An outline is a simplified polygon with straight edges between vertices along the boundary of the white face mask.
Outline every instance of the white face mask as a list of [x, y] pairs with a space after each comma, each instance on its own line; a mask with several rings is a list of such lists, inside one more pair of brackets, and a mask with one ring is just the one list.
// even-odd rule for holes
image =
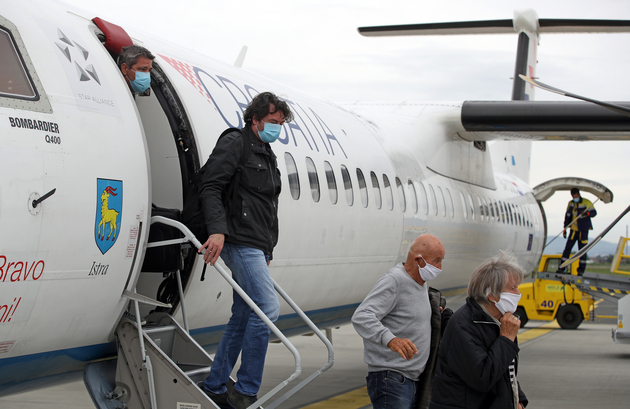
[[518, 303], [521, 297], [521, 294], [516, 294], [509, 292], [502, 292], [500, 295], [500, 301], [493, 301], [498, 310], [503, 314], [507, 312], [513, 313], [517, 310]]
[[430, 281], [434, 279], [440, 274], [442, 270], [430, 264], [421, 256], [420, 256], [425, 262], [425, 267], [421, 267], [419, 265], [418, 268], [420, 276], [425, 282]]

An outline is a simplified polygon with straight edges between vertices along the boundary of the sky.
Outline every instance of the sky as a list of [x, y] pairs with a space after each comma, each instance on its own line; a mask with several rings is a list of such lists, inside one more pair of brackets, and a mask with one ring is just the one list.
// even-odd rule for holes
[[[232, 0], [228, 1], [190, 0], [98, 0], [63, 0], [68, 4], [93, 12], [93, 17], [100, 17], [122, 26], [132, 26], [224, 62], [233, 63], [244, 44], [249, 47], [243, 69], [282, 83], [318, 98], [335, 102], [361, 100], [414, 101], [509, 100], [511, 93], [517, 39], [517, 35], [476, 35], [464, 36], [368, 38], [358, 34], [357, 27], [366, 26], [514, 18], [514, 10], [534, 9], [540, 18], [623, 19], [630, 20], [630, 0], [529, 0], [446, 0], [438, 1], [416, 0], [291, 0]], [[604, 101], [630, 101], [630, 33], [624, 34], [543, 34], [539, 42], [537, 75], [542, 82], [573, 93]], [[593, 221], [594, 229], [590, 237], [595, 237], [630, 204], [630, 176], [629, 171], [630, 141], [620, 142], [535, 142], [532, 151], [530, 182], [531, 187], [550, 179], [566, 176], [582, 177], [602, 183], [614, 193], [614, 201], [609, 204], [596, 203], [598, 215]], [[561, 231], [564, 210], [570, 197], [568, 192], [559, 192], [543, 204], [547, 215], [550, 237]], [[604, 240], [614, 242], [626, 234], [630, 221], [627, 214]], [[565, 97], [537, 90], [535, 99], [569, 101]], [[595, 200], [588, 192], [585, 197]]]

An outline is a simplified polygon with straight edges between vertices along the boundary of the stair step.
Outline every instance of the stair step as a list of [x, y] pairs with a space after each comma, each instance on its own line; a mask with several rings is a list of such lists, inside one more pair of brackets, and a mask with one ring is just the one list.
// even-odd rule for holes
[[153, 334], [157, 333], [173, 331], [177, 329], [177, 326], [173, 325], [165, 325], [167, 326], [163, 326], [151, 327], [149, 328], [143, 327], [143, 331], [147, 334]]
[[210, 367], [208, 366], [204, 367], [203, 367], [187, 371], [183, 372], [190, 378], [191, 378], [197, 375], [205, 374], [209, 374], [210, 372]]

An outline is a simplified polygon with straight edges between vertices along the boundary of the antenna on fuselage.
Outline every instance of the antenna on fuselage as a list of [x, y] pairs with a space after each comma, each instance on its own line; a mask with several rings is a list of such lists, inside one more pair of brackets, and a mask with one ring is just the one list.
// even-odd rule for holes
[[234, 63], [234, 66], [241, 68], [242, 68], [246, 54], [248, 50], [248, 46], [244, 45], [241, 50], [239, 54]]

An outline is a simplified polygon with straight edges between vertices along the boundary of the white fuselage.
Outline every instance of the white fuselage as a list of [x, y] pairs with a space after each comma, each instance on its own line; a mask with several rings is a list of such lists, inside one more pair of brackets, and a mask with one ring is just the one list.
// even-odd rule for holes
[[[183, 185], [176, 140], [156, 96], [134, 98], [116, 65], [95, 34], [93, 22], [45, 2], [16, 2], [1, 0], [0, 7], [1, 26], [12, 32], [44, 104], [0, 96], [0, 395], [21, 382], [80, 369], [83, 363], [115, 354], [113, 329], [129, 304], [121, 295], [126, 288], [154, 298], [163, 275], [141, 272], [149, 230], [151, 206], [183, 209]], [[483, 152], [457, 136], [461, 132], [460, 103], [353, 104], [342, 107], [313, 99], [289, 88], [197, 54], [128, 30], [132, 37], [157, 55], [154, 64], [163, 72], [190, 126], [199, 162], [206, 162], [220, 133], [228, 127], [242, 127], [242, 111], [256, 93], [270, 90], [288, 101], [296, 119], [283, 127], [280, 140], [271, 145], [278, 159], [283, 185], [279, 203], [280, 235], [270, 268], [277, 283], [322, 327], [348, 322], [354, 309], [388, 269], [405, 259], [410, 242], [425, 231], [440, 237], [446, 249], [443, 273], [430, 285], [443, 290], [463, 289], [476, 265], [504, 248], [513, 251], [526, 271], [532, 271], [543, 249], [544, 218], [530, 188], [514, 170], [527, 165], [507, 162], [493, 165], [489, 150]], [[230, 314], [231, 288], [210, 268], [202, 283], [200, 257], [184, 289], [191, 332], [204, 347], [215, 345]], [[283, 304], [280, 323], [290, 330], [301, 325], [286, 318], [293, 313]], [[298, 186], [290, 183], [288, 161], [296, 162]], [[57, 191], [33, 209], [30, 203], [53, 189]], [[308, 160], [316, 169], [309, 177]], [[344, 182], [343, 168], [350, 178]]]

